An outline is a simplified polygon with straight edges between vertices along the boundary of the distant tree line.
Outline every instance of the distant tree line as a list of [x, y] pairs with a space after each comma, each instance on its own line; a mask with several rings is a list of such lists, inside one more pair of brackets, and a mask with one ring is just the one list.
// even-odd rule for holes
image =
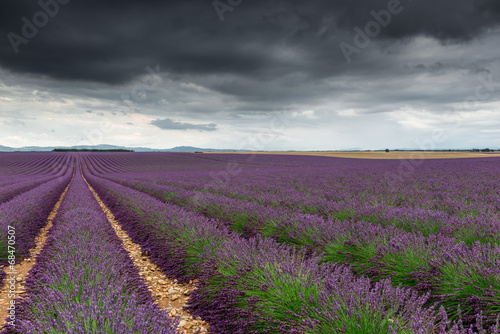
[[[500, 150], [485, 148], [483, 149], [445, 149], [427, 150], [423, 150], [413, 149], [407, 150], [395, 149], [394, 151], [400, 152], [411, 151], [416, 151], [421, 152], [419, 151], [426, 152], [493, 152], [500, 151]], [[390, 150], [386, 149], [385, 151], [387, 152]]]
[[473, 152], [494, 152], [496, 151], [488, 148], [484, 148], [486, 149], [472, 149]]
[[54, 152], [135, 152], [134, 150], [120, 149], [65, 149], [58, 148], [51, 150]]

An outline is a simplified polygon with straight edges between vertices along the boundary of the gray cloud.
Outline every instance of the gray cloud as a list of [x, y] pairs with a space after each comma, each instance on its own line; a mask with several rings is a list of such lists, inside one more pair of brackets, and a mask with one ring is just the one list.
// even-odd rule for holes
[[[343, 56], [338, 46], [341, 41], [352, 39], [354, 26], [364, 28], [367, 22], [375, 20], [372, 11], [379, 12], [387, 8], [390, 0], [316, 0], [305, 3], [297, 0], [269, 2], [259, 0], [242, 4], [233, 11], [226, 13], [227, 20], [220, 22], [211, 1], [191, 0], [182, 2], [149, 0], [140, 2], [129, 0], [121, 1], [119, 10], [113, 2], [95, 0], [73, 1], [66, 5], [59, 5], [59, 12], [25, 44], [19, 44], [19, 53], [15, 54], [8, 38], [2, 38], [0, 44], [0, 65], [15, 72], [47, 75], [57, 79], [100, 82], [117, 85], [130, 81], [144, 73], [144, 66], [162, 64], [164, 71], [178, 74], [207, 75], [211, 74], [239, 76], [262, 82], [274, 78], [284, 78], [301, 73], [301, 79], [314, 79], [345, 73], [348, 69], [342, 60]], [[380, 31], [379, 39], [400, 40], [417, 36], [429, 36], [443, 43], [460, 43], [473, 40], [486, 31], [498, 26], [500, 19], [500, 5], [494, 0], [421, 0], [417, 1], [401, 0], [402, 13], [392, 16], [391, 23]], [[22, 36], [23, 16], [32, 22], [34, 14], [42, 10], [37, 1], [20, 0], [16, 1], [3, 1], [0, 5], [0, 37], [12, 32]], [[236, 85], [231, 92], [238, 95], [245, 91]]]
[[186, 123], [174, 121], [168, 118], [164, 119], [156, 119], [150, 123], [164, 130], [187, 130], [210, 131], [216, 131], [217, 127], [215, 123], [205, 124], [198, 124]]
[[[84, 138], [90, 132], [103, 143], [121, 144], [127, 140], [143, 145], [164, 145], [167, 132], [160, 129], [203, 131], [202, 135], [194, 131], [177, 132], [181, 145], [205, 140], [205, 146], [231, 147], [237, 134], [267, 131], [273, 115], [282, 114], [292, 119], [291, 126], [278, 133], [284, 135], [275, 141], [283, 148], [328, 148], [328, 138], [339, 147], [378, 145], [384, 148], [393, 143], [411, 144], [404, 136], [410, 132], [415, 136], [432, 127], [447, 126], [441, 115], [455, 114], [465, 119], [474, 115], [474, 122], [462, 126], [471, 133], [487, 130], [474, 137], [461, 134], [449, 142], [460, 146], [469, 145], [467, 140], [496, 141], [499, 135], [479, 123], [495, 118], [500, 98], [500, 6], [498, 1], [486, 0], [400, 0], [402, 10], [358, 53], [352, 55], [352, 62], [348, 64], [339, 46], [341, 42], [354, 43], [355, 27], [362, 29], [389, 5], [389, 0], [244, 1], [220, 21], [211, 1], [123, 0], [118, 7], [110, 1], [72, 1], [59, 7], [59, 12], [15, 53], [7, 36], [10, 32], [22, 35], [23, 17], [31, 21], [40, 8], [38, 1], [22, 0], [0, 1], [0, 132], [7, 141], [23, 143], [29, 141], [64, 144], [73, 137]], [[385, 129], [388, 135], [375, 142], [369, 128]], [[147, 68], [160, 69], [156, 74], [162, 81], [152, 86]], [[115, 130], [96, 135], [104, 121], [116, 125]], [[25, 122], [26, 139], [17, 135], [20, 122]], [[481, 97], [472, 103], [462, 103], [469, 97], [476, 98], [477, 91]], [[53, 127], [57, 133], [49, 137], [42, 132]]]

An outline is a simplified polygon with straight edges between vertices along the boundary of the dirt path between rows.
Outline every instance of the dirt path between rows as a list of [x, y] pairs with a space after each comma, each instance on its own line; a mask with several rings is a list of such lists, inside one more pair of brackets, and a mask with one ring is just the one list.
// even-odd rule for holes
[[[62, 202], [74, 178], [74, 173], [73, 178], [63, 192], [48, 217], [46, 226], [41, 229], [35, 240], [35, 246], [30, 251], [30, 257], [15, 265], [13, 272], [8, 266], [1, 269], [6, 270], [7, 274], [5, 283], [0, 290], [0, 328], [4, 326], [6, 322], [6, 319], [9, 313], [8, 308], [11, 301], [16, 298], [12, 298], [12, 292], [11, 287], [15, 286], [15, 291], [14, 295], [17, 298], [22, 298], [26, 296], [24, 282], [29, 272], [36, 263], [36, 257], [40, 252], [46, 243], [48, 232], [53, 225], [53, 221]], [[15, 278], [16, 280], [14, 284], [10, 284], [9, 278]]]
[[153, 299], [161, 309], [167, 309], [170, 316], [175, 317], [179, 316], [180, 320], [179, 329], [184, 330], [186, 334], [191, 334], [199, 332], [204, 333], [208, 331], [209, 325], [199, 318], [194, 318], [182, 308], [186, 305], [191, 293], [195, 288], [195, 282], [190, 282], [190, 284], [178, 284], [176, 280], [172, 280], [166, 277], [156, 265], [150, 260], [149, 256], [142, 253], [140, 245], [133, 242], [126, 232], [122, 229], [120, 224], [115, 218], [113, 214], [100, 198], [96, 191], [90, 185], [84, 177], [86, 183], [101, 207], [107, 216], [108, 220], [118, 236], [122, 241], [123, 246], [128, 253], [134, 264], [138, 269], [140, 275], [144, 278], [145, 283], [152, 295]]

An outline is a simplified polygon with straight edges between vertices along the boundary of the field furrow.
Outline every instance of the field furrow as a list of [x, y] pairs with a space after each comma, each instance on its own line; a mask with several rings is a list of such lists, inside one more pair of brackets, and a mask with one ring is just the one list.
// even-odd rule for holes
[[126, 231], [121, 228], [121, 224], [116, 220], [113, 214], [100, 198], [93, 188], [89, 185], [85, 177], [84, 180], [93, 194], [95, 198], [106, 215], [109, 222], [122, 242], [122, 245], [137, 268], [153, 298], [158, 305], [160, 309], [167, 310], [168, 314], [173, 317], [182, 317], [178, 327], [187, 334], [207, 332], [208, 324], [204, 322], [200, 318], [195, 319], [187, 312], [184, 309], [190, 294], [195, 290], [195, 285], [192, 281], [184, 284], [178, 284], [176, 280], [169, 279], [151, 260], [147, 252], [141, 251], [141, 246], [131, 240]]

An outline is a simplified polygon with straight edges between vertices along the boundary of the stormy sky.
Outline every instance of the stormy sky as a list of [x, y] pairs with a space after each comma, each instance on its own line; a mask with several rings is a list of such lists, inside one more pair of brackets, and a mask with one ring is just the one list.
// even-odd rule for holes
[[385, 148], [500, 148], [500, 2], [491, 0], [318, 0], [305, 1], [217, 0], [182, 1], [30, 0], [3, 0], [0, 4], [0, 145], [11, 146], [90, 145], [105, 144], [167, 148], [183, 145], [218, 148], [272, 150], [380, 149]]

